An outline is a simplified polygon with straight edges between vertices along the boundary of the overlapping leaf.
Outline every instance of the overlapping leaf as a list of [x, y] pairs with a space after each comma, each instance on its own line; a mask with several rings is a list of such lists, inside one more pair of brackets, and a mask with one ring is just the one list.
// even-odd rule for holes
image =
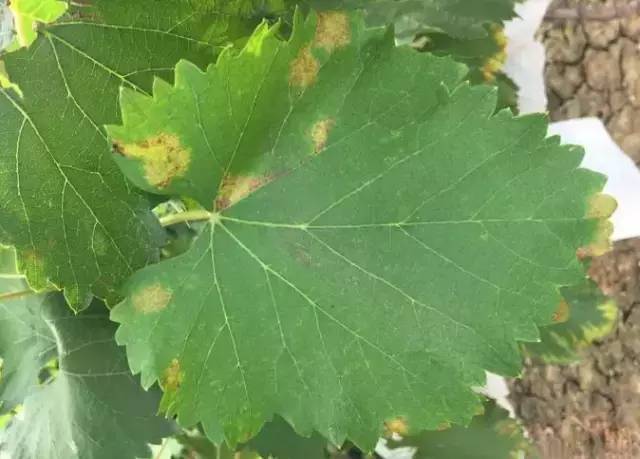
[[501, 25], [493, 24], [487, 29], [491, 32], [487, 36], [476, 38], [455, 38], [440, 32], [421, 33], [414, 46], [422, 42], [420, 49], [441, 56], [448, 56], [468, 66], [469, 70], [468, 78], [473, 84], [490, 83], [498, 86], [498, 109], [508, 107], [517, 112], [517, 93], [515, 85], [501, 70], [506, 59], [506, 39]]
[[[171, 79], [175, 63], [182, 57], [203, 66], [214, 58], [222, 44], [242, 36], [248, 27], [258, 22], [256, 18], [237, 17], [208, 10], [193, 10], [188, 0], [94, 0], [73, 7], [65, 21], [45, 28], [30, 48], [6, 55], [2, 58], [10, 78], [21, 90], [24, 97], [9, 89], [0, 89], [0, 197], [0, 242], [17, 246], [20, 265], [34, 288], [41, 289], [52, 283], [65, 290], [65, 296], [73, 308], [80, 309], [88, 304], [92, 294], [113, 303], [118, 297], [118, 287], [129, 274], [157, 258], [161, 234], [145, 198], [129, 187], [111, 157], [113, 153], [101, 125], [119, 121], [117, 94], [121, 84], [143, 93], [149, 92], [154, 74]], [[242, 2], [233, 2], [229, 8]]]
[[152, 192], [191, 196], [212, 211], [209, 222], [187, 253], [136, 273], [126, 287], [127, 299], [113, 310], [112, 318], [120, 323], [117, 340], [126, 345], [130, 364], [146, 386], [159, 379], [165, 392], [162, 408], [188, 426], [200, 420], [212, 440], [242, 441], [255, 434], [265, 420], [278, 413], [304, 435], [316, 431], [338, 445], [347, 437], [366, 449], [372, 448], [385, 422], [402, 416], [410, 432], [436, 428], [446, 422], [466, 423], [480, 403], [469, 387], [484, 383], [484, 369], [515, 376], [520, 368], [517, 340], [536, 340], [536, 324], [549, 324], [560, 298], [558, 286], [575, 284], [584, 275], [575, 254], [577, 248], [601, 243], [607, 236], [606, 214], [589, 204], [604, 182], [601, 176], [578, 168], [582, 151], [545, 138], [547, 123], [540, 115], [515, 118], [507, 110], [495, 114], [495, 90], [459, 84], [465, 70], [451, 61], [393, 46], [393, 37], [383, 31], [366, 31], [361, 18], [334, 11], [297, 20], [290, 42], [279, 41], [275, 30], [260, 26], [241, 53], [226, 52], [205, 73], [184, 60], [177, 65], [175, 86], [157, 83], [153, 99], [125, 89], [122, 98], [124, 126], [108, 130], [121, 154], [118, 161], [134, 183]]
[[548, 362], [557, 363], [568, 363], [579, 358], [579, 351], [607, 335], [613, 328], [617, 314], [617, 308], [614, 302], [603, 295], [595, 283], [589, 281], [585, 281], [575, 286], [564, 288], [562, 292], [564, 299], [556, 313], [556, 324], [541, 328], [541, 341], [537, 343], [528, 343], [524, 346], [527, 355], [540, 357]]
[[281, 418], [277, 417], [271, 421], [266, 423], [258, 434], [247, 442], [233, 449], [229, 448], [227, 444], [223, 443], [217, 446], [205, 437], [199, 431], [184, 433], [178, 436], [178, 440], [185, 446], [186, 454], [190, 453], [194, 456], [203, 458], [246, 459], [272, 458], [277, 459], [325, 459], [329, 457], [328, 442], [316, 433], [309, 437], [304, 437], [297, 435], [290, 425]]
[[[62, 297], [56, 294], [40, 295], [25, 295], [26, 284], [22, 278], [5, 276], [0, 278], [0, 352], [3, 364], [0, 382], [0, 398], [3, 412], [22, 403], [19, 413], [12, 418], [8, 427], [0, 433], [0, 451], [15, 459], [65, 458], [102, 459], [143, 457], [148, 450], [147, 444], [171, 433], [170, 423], [155, 416], [159, 398], [157, 391], [146, 392], [141, 389], [138, 379], [129, 374], [123, 350], [116, 345], [113, 336], [115, 327], [109, 322], [107, 311], [103, 304], [97, 304], [77, 317], [68, 309]], [[53, 359], [58, 365], [54, 379], [46, 384], [40, 381], [41, 370]]]
[[501, 23], [515, 16], [514, 9], [515, 0], [360, 0], [307, 0], [306, 2], [319, 10], [332, 9], [361, 9], [365, 12], [368, 23], [375, 25], [382, 25], [395, 23], [397, 32], [400, 37], [409, 37], [418, 32], [431, 29], [438, 29], [454, 37], [463, 38], [478, 38], [486, 35], [485, 25], [492, 23]]
[[25, 281], [16, 271], [14, 251], [0, 247], [0, 326], [2, 330], [0, 334], [0, 356], [2, 363], [0, 374], [0, 415], [9, 412], [24, 401], [38, 383], [38, 376], [41, 369], [49, 359], [53, 357], [55, 350], [50, 339], [46, 339], [49, 333], [45, 321], [35, 321], [26, 319], [34, 316], [41, 307], [45, 297], [30, 295]]
[[390, 446], [394, 449], [402, 447], [410, 447], [417, 448], [413, 459], [515, 459], [531, 449], [517, 421], [509, 418], [508, 412], [492, 401], [486, 401], [484, 407], [483, 413], [473, 418], [471, 424], [467, 427], [453, 427], [445, 430], [425, 432], [417, 436], [405, 438], [400, 441], [391, 441]]
[[67, 2], [59, 0], [11, 0], [9, 7], [13, 15], [17, 38], [19, 46], [29, 46], [36, 38], [36, 26], [40, 23], [48, 24], [55, 21], [67, 11]]
[[327, 449], [328, 443], [324, 438], [315, 433], [308, 437], [302, 437], [297, 434], [288, 423], [281, 418], [278, 417], [273, 420], [265, 424], [258, 435], [252, 439], [244, 446], [259, 453], [261, 457], [271, 457], [279, 459], [297, 459], [301, 458], [310, 459], [326, 459], [328, 455]]

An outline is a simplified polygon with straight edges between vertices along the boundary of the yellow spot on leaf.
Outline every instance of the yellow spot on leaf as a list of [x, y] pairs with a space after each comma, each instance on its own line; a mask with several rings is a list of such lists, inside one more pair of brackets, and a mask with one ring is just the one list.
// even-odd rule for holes
[[485, 81], [490, 82], [494, 81], [498, 72], [501, 70], [506, 60], [506, 51], [507, 39], [501, 26], [494, 25], [491, 29], [492, 37], [494, 41], [498, 46], [499, 50], [494, 54], [488, 58], [481, 68], [481, 72]]
[[171, 300], [172, 292], [159, 283], [155, 283], [141, 289], [135, 293], [132, 298], [133, 307], [139, 312], [146, 314], [157, 312], [163, 310]]
[[387, 430], [388, 435], [397, 434], [402, 436], [409, 434], [409, 427], [406, 420], [402, 417], [399, 417], [385, 422], [386, 432]]
[[351, 40], [351, 31], [348, 17], [344, 12], [334, 11], [318, 12], [318, 17], [316, 31], [314, 41], [314, 45], [327, 51], [332, 52], [336, 49], [343, 47], [349, 44]]
[[507, 38], [504, 32], [504, 28], [500, 25], [492, 24], [490, 29], [493, 38], [495, 42], [501, 50], [505, 50], [508, 42]]
[[300, 50], [297, 57], [291, 62], [289, 72], [289, 82], [291, 86], [299, 87], [304, 89], [315, 83], [320, 66], [317, 60], [313, 55], [309, 46], [306, 46]]
[[565, 322], [568, 320], [570, 313], [570, 308], [567, 302], [563, 299], [559, 303], [557, 308], [552, 317], [554, 323], [560, 323]]
[[315, 153], [319, 153], [325, 148], [328, 138], [329, 132], [336, 122], [332, 119], [325, 119], [315, 123], [312, 128], [311, 133], [312, 138], [314, 146]]
[[616, 200], [612, 197], [606, 194], [598, 193], [591, 197], [589, 201], [588, 209], [587, 214], [587, 218], [609, 218], [617, 208], [617, 204]]
[[191, 156], [190, 151], [182, 146], [178, 137], [172, 134], [161, 133], [146, 140], [131, 144], [124, 144], [114, 143], [115, 149], [120, 153], [125, 156], [139, 159], [143, 162], [146, 180], [151, 185], [158, 188], [165, 188], [170, 185], [174, 178], [184, 176], [189, 167]]
[[493, 82], [495, 79], [497, 74], [502, 68], [506, 59], [506, 53], [503, 51], [499, 51], [499, 52], [488, 58], [482, 67], [481, 70], [483, 77], [486, 82]]
[[592, 242], [586, 246], [578, 249], [577, 254], [578, 258], [583, 259], [591, 257], [598, 257], [608, 252], [611, 248], [611, 243], [610, 238], [613, 232], [613, 224], [608, 220], [599, 220]]
[[184, 374], [181, 370], [180, 361], [176, 358], [174, 358], [168, 368], [164, 372], [162, 383], [162, 387], [165, 392], [175, 392], [179, 388], [182, 383], [184, 379]]
[[215, 203], [215, 210], [220, 211], [230, 207], [270, 181], [269, 177], [261, 176], [235, 176], [227, 175], [222, 182]]
[[586, 324], [583, 328], [583, 341], [578, 344], [580, 348], [586, 347], [595, 341], [602, 338], [610, 333], [614, 327], [618, 312], [618, 309], [614, 301], [607, 301], [597, 307], [601, 312], [604, 320], [598, 325]]
[[447, 430], [451, 428], [451, 424], [450, 423], [445, 421], [445, 422], [440, 423], [437, 428], [438, 431], [442, 431]]

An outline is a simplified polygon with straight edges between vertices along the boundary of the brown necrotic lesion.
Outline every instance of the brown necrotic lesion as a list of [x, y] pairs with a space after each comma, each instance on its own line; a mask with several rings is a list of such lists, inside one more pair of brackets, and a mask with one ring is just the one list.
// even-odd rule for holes
[[191, 157], [190, 150], [182, 146], [180, 140], [175, 134], [161, 133], [138, 142], [128, 143], [114, 142], [114, 149], [123, 156], [137, 159], [142, 162], [146, 181], [154, 187], [161, 189], [168, 187], [174, 179], [185, 175], [189, 168]]
[[133, 294], [132, 299], [132, 304], [136, 311], [146, 314], [157, 312], [166, 308], [172, 297], [172, 292], [160, 283], [155, 283], [144, 287]]
[[317, 25], [314, 40], [314, 46], [325, 50], [328, 52], [332, 52], [347, 45], [351, 42], [351, 30], [349, 22], [349, 18], [346, 13], [337, 11], [328, 11], [318, 13]]

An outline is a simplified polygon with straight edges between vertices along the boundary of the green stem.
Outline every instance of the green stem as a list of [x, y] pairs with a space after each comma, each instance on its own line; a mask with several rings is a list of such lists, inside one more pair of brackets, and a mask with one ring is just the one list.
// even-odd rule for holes
[[210, 212], [205, 210], [193, 210], [175, 214], [168, 215], [159, 219], [162, 226], [165, 227], [180, 223], [186, 222], [208, 220], [214, 215]]

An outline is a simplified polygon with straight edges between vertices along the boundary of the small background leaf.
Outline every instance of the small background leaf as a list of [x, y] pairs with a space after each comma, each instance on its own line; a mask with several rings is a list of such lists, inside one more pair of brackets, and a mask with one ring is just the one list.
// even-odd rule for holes
[[501, 23], [515, 16], [514, 8], [515, 0], [405, 0], [401, 1], [393, 0], [307, 0], [308, 4], [319, 10], [342, 9], [364, 9], [368, 24], [380, 26], [395, 23], [397, 36], [401, 39], [408, 39], [417, 33], [430, 29], [437, 29], [453, 37], [462, 38], [478, 38], [487, 35], [484, 26], [490, 23]]
[[308, 437], [303, 437], [297, 434], [289, 424], [280, 417], [276, 417], [275, 419], [265, 424], [258, 435], [245, 444], [245, 446], [257, 452], [263, 457], [271, 457], [279, 459], [326, 459], [328, 456], [327, 448], [328, 444], [327, 440], [315, 433]]
[[18, 44], [20, 46], [28, 46], [36, 40], [37, 35], [36, 28], [39, 23], [48, 24], [54, 22], [64, 14], [67, 10], [67, 1], [59, 0], [11, 0], [9, 6], [10, 9], [13, 14]]
[[561, 305], [559, 323], [541, 328], [541, 341], [537, 343], [527, 343], [523, 345], [526, 354], [532, 357], [538, 357], [550, 363], [569, 363], [578, 359], [580, 350], [592, 344], [595, 340], [603, 338], [613, 329], [617, 315], [617, 307], [613, 301], [603, 295], [595, 283], [585, 280], [584, 282], [575, 286], [563, 288], [562, 293], [565, 303]]
[[525, 438], [522, 429], [515, 419], [509, 418], [509, 413], [491, 400], [484, 403], [484, 411], [481, 415], [475, 416], [468, 427], [453, 427], [439, 431], [428, 431], [416, 436], [404, 438], [400, 441], [389, 440], [388, 446], [393, 449], [403, 447], [413, 447], [417, 449], [413, 459], [515, 459], [525, 452], [529, 452], [533, 448]]
[[17, 414], [11, 417], [8, 425], [0, 434], [0, 451], [13, 459], [66, 458], [103, 459], [144, 457], [148, 450], [147, 443], [156, 442], [172, 432], [171, 423], [155, 415], [159, 398], [157, 390], [143, 391], [137, 379], [130, 374], [123, 351], [113, 340], [114, 326], [108, 319], [108, 312], [103, 304], [96, 302], [87, 310], [78, 316], [72, 315], [60, 294], [24, 295], [17, 299], [1, 299], [3, 295], [27, 287], [23, 279], [0, 277], [0, 354], [3, 364], [0, 392], [3, 413], [21, 405]]

